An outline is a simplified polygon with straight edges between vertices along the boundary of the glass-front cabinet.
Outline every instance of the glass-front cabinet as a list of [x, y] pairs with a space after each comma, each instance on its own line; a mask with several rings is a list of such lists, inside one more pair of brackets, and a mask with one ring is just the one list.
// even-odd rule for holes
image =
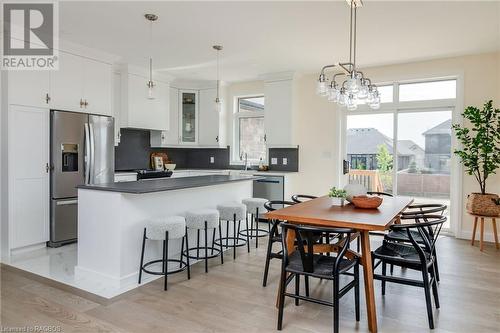
[[191, 144], [196, 144], [198, 140], [197, 134], [198, 116], [198, 91], [190, 90], [180, 90], [180, 124], [179, 139], [180, 143]]

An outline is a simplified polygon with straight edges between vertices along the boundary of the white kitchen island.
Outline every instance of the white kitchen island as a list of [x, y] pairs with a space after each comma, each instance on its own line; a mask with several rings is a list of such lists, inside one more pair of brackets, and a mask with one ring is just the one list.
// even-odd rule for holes
[[[247, 176], [212, 175], [172, 179], [168, 178], [96, 185], [83, 185], [78, 187], [78, 257], [75, 269], [75, 278], [86, 278], [99, 279], [105, 284], [120, 288], [137, 283], [139, 268], [143, 229], [149, 219], [163, 216], [184, 215], [188, 210], [210, 208], [216, 208], [217, 204], [230, 201], [241, 202], [242, 199], [252, 197], [253, 180], [257, 177]], [[145, 261], [161, 258], [161, 242], [152, 241], [147, 244]], [[180, 252], [180, 241], [169, 243], [170, 256], [178, 256]], [[194, 232], [189, 238], [190, 244], [195, 244]]]

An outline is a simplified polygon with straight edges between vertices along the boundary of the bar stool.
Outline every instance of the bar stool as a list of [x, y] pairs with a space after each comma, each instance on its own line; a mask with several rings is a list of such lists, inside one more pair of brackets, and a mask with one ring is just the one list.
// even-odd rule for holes
[[[223, 249], [221, 245], [218, 249], [215, 246], [215, 237], [217, 226], [219, 230], [219, 237], [222, 237], [220, 224], [219, 223], [219, 212], [214, 209], [202, 209], [200, 210], [190, 211], [186, 213], [186, 224], [188, 229], [197, 230], [197, 242], [196, 247], [191, 247], [184, 251], [184, 254], [187, 258], [200, 260], [201, 259], [205, 259], [205, 272], [208, 273], [208, 259], [216, 257], [220, 255], [221, 259], [221, 264], [223, 264]], [[208, 241], [208, 230], [212, 228], [212, 245], [209, 246]], [[200, 231], [204, 230], [204, 246], [200, 246]], [[190, 252], [195, 251], [196, 249], [196, 255], [191, 255]], [[200, 251], [204, 251], [202, 255], [200, 255]], [[211, 253], [209, 255], [209, 249]]]
[[[228, 202], [221, 204], [217, 205], [217, 209], [220, 215], [220, 221], [226, 221], [226, 236], [223, 238], [221, 234], [218, 239], [215, 240], [215, 244], [227, 248], [233, 247], [233, 259], [236, 259], [236, 247], [240, 247], [248, 244], [248, 252], [250, 252], [249, 243], [249, 238], [247, 234], [246, 240], [239, 236], [241, 220], [246, 219], [247, 214], [246, 211], [246, 206], [240, 203], [236, 202]], [[229, 223], [233, 221], [233, 235], [232, 238], [229, 234]], [[247, 223], [246, 227], [248, 228], [248, 219]], [[225, 245], [223, 245], [223, 241], [225, 241]], [[231, 243], [228, 242], [231, 240]]]
[[[188, 246], [187, 230], [184, 217], [180, 216], [171, 216], [148, 221], [148, 225], [144, 228], [141, 257], [138, 283], [141, 284], [142, 272], [154, 275], [164, 275], [164, 290], [167, 290], [167, 276], [176, 273], [187, 270], [188, 279], [190, 279], [190, 274], [189, 257], [187, 257], [185, 262], [183, 259], [184, 243], [186, 244], [186, 250]], [[163, 252], [162, 259], [154, 260], [144, 263], [144, 256], [146, 240], [163, 241]], [[178, 239], [182, 239], [181, 252], [180, 259], [168, 259], [168, 246], [170, 240], [175, 240]], [[162, 271], [151, 271], [147, 269], [149, 265], [162, 262]], [[179, 263], [179, 269], [168, 271], [168, 265], [169, 262]]]
[[[248, 228], [248, 222], [245, 230], [240, 231], [240, 235], [247, 237], [251, 239], [256, 238], [256, 248], [258, 248], [258, 237], [266, 237], [270, 232], [271, 227], [271, 223], [268, 222], [268, 230], [260, 229], [259, 226], [259, 212], [261, 213], [268, 212], [264, 205], [268, 200], [261, 198], [248, 198], [241, 201], [246, 206], [247, 212], [251, 214], [250, 228]], [[255, 227], [253, 226], [255, 221]]]

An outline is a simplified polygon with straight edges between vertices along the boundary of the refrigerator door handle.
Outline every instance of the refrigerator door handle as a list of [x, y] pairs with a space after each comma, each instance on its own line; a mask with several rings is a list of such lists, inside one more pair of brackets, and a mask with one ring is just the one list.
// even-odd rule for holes
[[90, 162], [89, 167], [90, 165], [90, 170], [89, 183], [95, 183], [95, 137], [94, 128], [93, 124], [89, 122], [89, 126], [90, 150]]
[[90, 182], [90, 157], [91, 159], [90, 151], [91, 147], [90, 146], [90, 135], [89, 124], [87, 123], [86, 122], [84, 126], [85, 140], [84, 144], [85, 148], [84, 164], [85, 176], [85, 183], [87, 186]]

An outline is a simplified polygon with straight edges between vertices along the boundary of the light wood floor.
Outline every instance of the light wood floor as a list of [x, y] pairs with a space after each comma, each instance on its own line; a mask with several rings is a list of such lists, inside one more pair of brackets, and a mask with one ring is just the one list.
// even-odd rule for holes
[[[247, 254], [245, 248], [240, 248], [236, 262], [228, 255], [222, 267], [217, 259], [213, 260], [208, 274], [203, 273], [203, 264], [196, 264], [192, 271], [192, 278], [188, 281], [183, 273], [171, 276], [168, 291], [163, 292], [161, 278], [108, 302], [101, 302], [97, 299], [59, 288], [4, 266], [1, 270], [1, 327], [51, 325], [60, 326], [63, 332], [275, 332], [277, 312], [274, 308], [279, 266], [277, 261], [272, 262], [269, 285], [265, 289], [261, 285], [265, 248], [263, 240], [259, 249]], [[439, 291], [441, 300], [441, 309], [435, 310], [436, 332], [498, 332], [500, 328], [500, 252], [489, 244], [483, 253], [465, 241], [444, 237], [438, 241], [441, 276]], [[376, 291], [379, 332], [428, 332], [424, 297], [421, 288], [388, 284], [385, 297], [380, 296], [380, 283], [376, 281]], [[329, 307], [304, 302], [298, 307], [294, 306], [291, 299], [286, 302], [283, 332], [331, 332], [332, 313]], [[351, 291], [341, 301], [341, 332], [367, 332], [367, 327], [363, 296], [361, 291], [361, 321], [357, 324], [354, 319], [353, 296]], [[313, 295], [331, 298], [331, 286], [328, 281], [311, 283]], [[402, 273], [396, 269], [395, 274]]]

